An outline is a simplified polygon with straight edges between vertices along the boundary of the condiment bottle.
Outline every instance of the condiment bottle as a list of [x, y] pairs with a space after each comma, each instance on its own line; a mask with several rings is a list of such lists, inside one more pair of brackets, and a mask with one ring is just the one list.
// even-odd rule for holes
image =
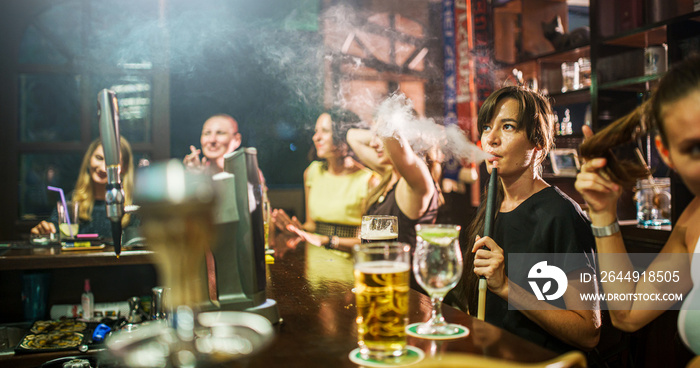
[[94, 308], [94, 297], [90, 287], [90, 279], [85, 279], [84, 287], [84, 291], [81, 297], [81, 301], [83, 312], [83, 319], [87, 321], [91, 320], [93, 318]]

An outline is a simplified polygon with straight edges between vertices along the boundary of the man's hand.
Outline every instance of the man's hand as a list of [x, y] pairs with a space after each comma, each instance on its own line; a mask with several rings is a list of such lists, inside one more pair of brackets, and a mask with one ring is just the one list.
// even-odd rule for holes
[[200, 158], [201, 150], [196, 148], [195, 146], [191, 145], [190, 147], [191, 153], [185, 156], [183, 160], [183, 164], [188, 168], [198, 168], [202, 166], [204, 162]]

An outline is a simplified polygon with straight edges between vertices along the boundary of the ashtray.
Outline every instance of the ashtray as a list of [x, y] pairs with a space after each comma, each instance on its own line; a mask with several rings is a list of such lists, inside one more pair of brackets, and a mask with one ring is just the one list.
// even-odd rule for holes
[[30, 243], [33, 245], [48, 245], [59, 244], [60, 242], [58, 233], [51, 233], [47, 234], [30, 234]]

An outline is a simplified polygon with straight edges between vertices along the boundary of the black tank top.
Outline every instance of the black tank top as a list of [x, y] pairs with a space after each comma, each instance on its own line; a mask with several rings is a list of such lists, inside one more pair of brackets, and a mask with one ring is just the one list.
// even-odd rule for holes
[[372, 204], [365, 214], [368, 215], [392, 215], [398, 218], [399, 233], [398, 234], [398, 241], [407, 243], [411, 245], [411, 250], [415, 249], [416, 241], [416, 237], [415, 224], [432, 224], [436, 221], [438, 206], [438, 193], [437, 188], [434, 192], [427, 210], [417, 219], [410, 219], [401, 211], [396, 201], [395, 193], [396, 185], [394, 185], [385, 196], [385, 199], [381, 202], [376, 202]]
[[[428, 208], [422, 216], [415, 220], [407, 217], [400, 209], [396, 201], [395, 194], [396, 185], [388, 191], [383, 202], [374, 202], [366, 212], [366, 215], [392, 215], [397, 217], [399, 226], [398, 241], [410, 244], [411, 248], [411, 259], [415, 249], [416, 243], [416, 234], [415, 225], [420, 223], [423, 224], [432, 224], [436, 221], [438, 206], [438, 192], [436, 187]], [[410, 272], [410, 287], [424, 294], [429, 295], [418, 283], [413, 272]]]

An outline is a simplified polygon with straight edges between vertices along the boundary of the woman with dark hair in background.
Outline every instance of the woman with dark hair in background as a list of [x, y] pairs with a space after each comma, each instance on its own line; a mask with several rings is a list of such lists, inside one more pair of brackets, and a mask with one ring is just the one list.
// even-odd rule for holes
[[[424, 158], [415, 152], [406, 138], [402, 136], [402, 124], [416, 120], [410, 101], [402, 95], [391, 96], [380, 106], [378, 115], [371, 129], [350, 128], [347, 132], [347, 142], [360, 161], [381, 176], [381, 180], [368, 195], [367, 207], [363, 215], [397, 215], [399, 228], [398, 241], [405, 242], [415, 246], [416, 242], [415, 223], [434, 223], [441, 196], [431, 172], [432, 165], [439, 165], [428, 157]], [[330, 238], [331, 248], [351, 252], [352, 246], [361, 242], [358, 236], [350, 238]], [[319, 245], [321, 242], [317, 236], [296, 230], [297, 234], [312, 244]], [[277, 227], [286, 227], [290, 222], [284, 223], [280, 221]], [[434, 147], [426, 147], [426, 154]], [[399, 130], [388, 132], [395, 127]], [[427, 142], [418, 142], [425, 146]]]
[[332, 109], [321, 114], [317, 119], [313, 137], [314, 146], [310, 155], [313, 161], [304, 172], [304, 183], [306, 202], [306, 222], [302, 224], [294, 217], [290, 219], [282, 209], [273, 210], [272, 219], [276, 226], [283, 231], [288, 231], [287, 225], [292, 224], [297, 229], [303, 230], [304, 238], [313, 244], [333, 248], [350, 247], [358, 242], [361, 218], [367, 207], [369, 193], [377, 185], [378, 179], [371, 170], [366, 168], [354, 159], [345, 139], [346, 133], [350, 127], [360, 125], [360, 118], [354, 113], [348, 110]]
[[595, 244], [588, 222], [579, 205], [558, 189], [549, 185], [541, 176], [542, 164], [553, 144], [552, 109], [546, 98], [536, 92], [513, 86], [497, 90], [488, 97], [479, 111], [478, 124], [483, 149], [494, 156], [486, 164], [490, 172], [495, 165], [500, 171], [494, 210], [495, 216], [491, 237], [482, 237], [485, 223], [485, 200], [481, 204], [462, 244], [465, 255], [465, 269], [463, 281], [454, 291], [458, 299], [467, 304], [470, 313], [476, 315], [479, 277], [485, 277], [488, 285], [485, 312], [486, 321], [552, 350], [562, 352], [577, 348], [589, 350], [597, 345], [600, 334], [600, 311], [595, 302], [585, 306], [577, 303], [578, 292], [596, 292], [593, 286], [577, 282], [578, 274], [586, 265], [573, 264], [564, 271], [569, 281], [567, 291], [560, 299], [550, 302], [540, 301], [529, 291], [527, 280], [521, 279], [532, 265], [509, 262], [509, 253], [581, 254], [584, 258], [592, 256]]
[[[576, 180], [576, 187], [588, 205], [592, 226], [600, 233], [596, 238], [600, 272], [623, 274], [636, 271], [629, 257], [617, 223], [617, 203], [623, 188], [639, 178], [645, 178], [650, 174], [644, 161], [622, 161], [615, 153], [615, 148], [645, 134], [649, 123], [656, 128], [656, 145], [663, 161], [679, 175], [694, 197], [674, 224], [670, 236], [658, 255], [646, 268], [644, 275], [675, 275], [673, 280], [664, 282], [646, 277], [624, 282], [602, 283], [605, 292], [626, 295], [663, 292], [686, 294], [678, 320], [678, 332], [685, 344], [696, 354], [700, 354], [700, 296], [697, 291], [700, 283], [700, 262], [695, 258], [700, 252], [700, 198], [700, 89], [700, 55], [693, 55], [669, 70], [661, 80], [651, 99], [631, 113], [585, 141], [581, 148], [582, 156], [586, 159]], [[608, 301], [611, 319], [615, 327], [628, 332], [639, 330], [675, 304], [677, 300], [628, 299]]]
[[[107, 177], [103, 147], [100, 139], [96, 139], [89, 146], [83, 158], [75, 187], [70, 198], [65, 199], [79, 203], [79, 233], [84, 234], [97, 233], [101, 238], [112, 239], [111, 222], [107, 217], [105, 200]], [[124, 195], [124, 205], [132, 205], [134, 178], [133, 156], [130, 144], [122, 136], [120, 141], [121, 153], [121, 169], [120, 173]], [[47, 221], [43, 221], [30, 230], [32, 234], [39, 234], [56, 233], [58, 221], [57, 209], [55, 208]], [[122, 219], [122, 227], [125, 231], [139, 225], [131, 219], [131, 215], [125, 214]]]
[[436, 147], [429, 142], [416, 139], [416, 145], [423, 145], [420, 155], [412, 146], [407, 137], [418, 119], [410, 101], [404, 95], [393, 95], [381, 104], [371, 130], [359, 129], [349, 129], [348, 134], [348, 143], [361, 161], [382, 177], [381, 182], [370, 195], [369, 201], [370, 205], [364, 215], [392, 215], [398, 217], [398, 241], [407, 243], [414, 247], [416, 243], [415, 224], [435, 223], [439, 204], [442, 197], [432, 174], [439, 175], [439, 162], [436, 162]]

